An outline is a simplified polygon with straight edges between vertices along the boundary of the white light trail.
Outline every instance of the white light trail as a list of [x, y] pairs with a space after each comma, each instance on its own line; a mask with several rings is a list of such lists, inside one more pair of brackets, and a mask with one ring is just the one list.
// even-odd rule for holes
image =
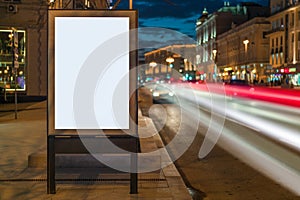
[[[224, 96], [197, 90], [193, 91], [197, 97], [196, 101], [185, 95], [187, 88], [178, 87], [174, 86], [173, 89], [176, 95], [187, 100], [192, 104], [194, 103], [194, 109], [189, 109], [189, 117], [193, 117], [193, 113], [199, 106], [220, 116], [226, 117], [228, 121], [236, 122], [244, 127], [242, 132], [238, 129], [223, 127], [221, 134], [217, 141], [214, 135], [205, 137], [211, 140], [210, 141], [212, 147], [217, 143], [223, 148], [244, 162], [288, 189], [297, 195], [300, 195], [300, 161], [299, 157], [300, 149], [300, 118], [300, 109], [269, 103], [268, 105], [255, 100], [236, 100], [229, 101], [226, 97], [226, 112], [224, 112]], [[208, 126], [211, 130], [209, 134], [213, 134], [218, 135], [220, 128], [217, 119], [201, 115], [201, 124]], [[214, 103], [210, 100], [214, 98]], [[296, 151], [291, 151], [291, 148]]]

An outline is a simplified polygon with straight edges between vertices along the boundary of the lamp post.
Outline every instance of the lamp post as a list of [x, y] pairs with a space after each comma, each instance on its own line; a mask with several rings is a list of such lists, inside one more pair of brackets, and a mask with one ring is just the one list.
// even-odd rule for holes
[[217, 49], [213, 49], [212, 51], [213, 55], [214, 67], [214, 75], [213, 79], [215, 80], [216, 79], [217, 69], [216, 61]]
[[216, 49], [213, 49], [212, 54], [213, 52], [213, 58], [215, 61], [217, 50]]
[[246, 37], [245, 41], [244, 39], [243, 42], [245, 49], [245, 72], [246, 70], [245, 78], [246, 82], [249, 82], [248, 73], [248, 68], [247, 70], [248, 66], [247, 64], [248, 62], [248, 52], [247, 54], [249, 41]]
[[154, 61], [153, 61], [149, 63], [149, 65], [152, 69], [152, 74], [154, 80], [154, 72], [155, 70], [154, 69], [157, 65], [158, 64]]
[[167, 57], [166, 60], [167, 64], [168, 63], [167, 69], [167, 73], [169, 70], [168, 70], [170, 66], [170, 77], [172, 77], [172, 67], [173, 69], [172, 63], [174, 62], [174, 58], [170, 56], [171, 57]]
[[243, 41], [243, 43], [245, 46], [245, 53], [247, 53], [249, 41], [250, 40], [246, 39]]
[[157, 63], [153, 61], [149, 63], [149, 66], [152, 67], [156, 67], [157, 65]]
[[14, 94], [15, 100], [15, 119], [17, 119], [17, 84], [18, 70], [19, 66], [18, 57], [19, 54], [18, 49], [18, 33], [16, 29], [14, 28], [12, 28], [12, 61], [12, 67], [15, 77], [14, 75], [15, 92], [14, 90], [15, 96]]
[[168, 57], [167, 59], [166, 57], [166, 62], [170, 64], [174, 62], [174, 58], [172, 57]]
[[6, 102], [7, 101], [6, 88], [6, 86], [7, 76], [8, 72], [6, 68], [4, 71], [4, 101]]
[[[48, 5], [50, 9], [54, 9], [55, 7], [55, 0], [49, 0]], [[75, 9], [75, 0], [73, 0], [73, 5]]]

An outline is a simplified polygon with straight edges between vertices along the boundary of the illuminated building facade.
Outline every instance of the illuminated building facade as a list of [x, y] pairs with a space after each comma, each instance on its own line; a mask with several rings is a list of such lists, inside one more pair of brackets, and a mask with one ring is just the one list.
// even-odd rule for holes
[[48, 7], [47, 2], [43, 3], [34, 0], [29, 2], [18, 0], [12, 1], [0, 1], [0, 25], [1, 49], [0, 71], [2, 72], [0, 75], [0, 83], [8, 89], [13, 89], [15, 81], [14, 78], [14, 68], [12, 65], [12, 52], [11, 45], [7, 44], [7, 40], [12, 32], [12, 27], [18, 30], [19, 50], [19, 67], [17, 70], [18, 75], [17, 79], [19, 79], [16, 83], [20, 86], [20, 90], [30, 95], [46, 95], [47, 75], [47, 11]]
[[248, 20], [258, 16], [267, 16], [269, 12], [269, 9], [254, 3], [249, 3], [245, 2], [231, 7], [229, 2], [225, 1], [224, 6], [217, 11], [209, 15], [205, 9], [202, 14], [198, 19], [196, 23], [196, 29], [197, 45], [201, 46], [202, 49], [199, 55], [199, 61], [197, 64], [197, 70], [202, 71], [206, 74], [207, 81], [216, 81], [222, 77], [217, 77], [220, 72], [218, 68], [218, 57], [219, 55], [218, 38], [219, 35], [228, 31], [232, 28], [247, 21]]
[[271, 0], [270, 3], [271, 16], [269, 18], [271, 25], [271, 29], [268, 33], [268, 37], [270, 41], [269, 62], [273, 67], [267, 70], [266, 73], [268, 76], [270, 82], [277, 82], [280, 84], [283, 82], [287, 82], [294, 85], [300, 85], [300, 5], [298, 0]]
[[154, 81], [170, 81], [187, 80], [191, 81], [193, 80], [200, 79], [200, 77], [196, 77], [196, 66], [192, 64], [196, 62], [196, 44], [186, 44], [184, 45], [174, 45], [168, 46], [151, 51], [144, 54], [145, 58], [145, 82]]
[[266, 34], [270, 29], [270, 24], [266, 17], [258, 17], [250, 20], [238, 26], [234, 27], [230, 30], [224, 33], [219, 35], [218, 40], [218, 61], [217, 61], [219, 72], [219, 77], [223, 80], [235, 79], [239, 79], [246, 80], [251, 83], [260, 82], [265, 82], [267, 78], [264, 73], [266, 69], [270, 67], [269, 62], [269, 40], [266, 36]]
[[[6, 87], [8, 90], [13, 88], [17, 82], [18, 91], [20, 91], [27, 95], [40, 96], [47, 96], [47, 9], [60, 9], [107, 8], [108, 4], [106, 0], [95, 1], [73, 0], [75, 1], [61, 0], [40, 1], [36, 0], [27, 1], [19, 0], [4, 0], [0, 2], [0, 87]], [[17, 29], [18, 35], [18, 61], [19, 65], [16, 71], [12, 65], [12, 54], [10, 37], [13, 28]], [[15, 79], [15, 73], [17, 73], [17, 77]], [[74, 41], [75, 46], [76, 41]]]

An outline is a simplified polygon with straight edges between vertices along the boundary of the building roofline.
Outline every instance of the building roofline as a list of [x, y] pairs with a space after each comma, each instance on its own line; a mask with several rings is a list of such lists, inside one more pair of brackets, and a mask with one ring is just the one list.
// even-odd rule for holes
[[252, 19], [241, 24], [236, 26], [237, 27], [232, 28], [229, 30], [221, 34], [220, 34], [217, 36], [218, 38], [219, 39], [223, 37], [225, 37], [225, 35], [231, 34], [231, 33], [236, 31], [241, 30], [249, 26], [257, 24], [266, 24], [270, 25], [270, 22], [269, 22], [267, 17], [254, 17], [256, 18], [252, 18]]
[[192, 48], [196, 47], [196, 44], [176, 44], [167, 46], [154, 50], [153, 50], [149, 52], [144, 53], [144, 56], [148, 56], [149, 55], [160, 51], [167, 50], [173, 48], [180, 48], [185, 47]]

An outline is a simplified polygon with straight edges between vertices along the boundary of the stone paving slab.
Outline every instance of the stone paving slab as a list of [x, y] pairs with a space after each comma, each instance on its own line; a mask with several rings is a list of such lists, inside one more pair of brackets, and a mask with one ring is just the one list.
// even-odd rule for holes
[[[23, 110], [18, 112], [18, 119], [14, 119], [14, 113], [10, 113], [0, 117], [0, 150], [2, 154], [0, 164], [0, 200], [22, 200], [26, 199], [35, 200], [57, 200], [72, 199], [93, 200], [106, 199], [115, 200], [139, 199], [148, 200], [190, 200], [192, 199], [180, 175], [173, 164], [156, 171], [147, 173], [142, 173], [138, 175], [138, 194], [129, 194], [130, 188], [130, 183], [128, 174], [106, 173], [101, 173], [97, 175], [91, 171], [89, 176], [86, 175], [82, 176], [81, 169], [58, 169], [57, 178], [57, 194], [47, 194], [46, 169], [44, 164], [42, 168], [28, 168], [28, 155], [46, 150], [46, 101], [24, 106]], [[155, 129], [152, 120], [143, 116], [140, 111], [139, 119], [141, 131], [145, 136], [141, 140], [141, 146], [144, 152], [149, 152], [154, 151], [163, 147], [161, 139]], [[162, 156], [167, 156], [165, 151]], [[91, 180], [86, 180], [89, 178], [94, 178]], [[40, 161], [45, 162], [43, 158]], [[63, 179], [69, 179], [68, 181]]]

